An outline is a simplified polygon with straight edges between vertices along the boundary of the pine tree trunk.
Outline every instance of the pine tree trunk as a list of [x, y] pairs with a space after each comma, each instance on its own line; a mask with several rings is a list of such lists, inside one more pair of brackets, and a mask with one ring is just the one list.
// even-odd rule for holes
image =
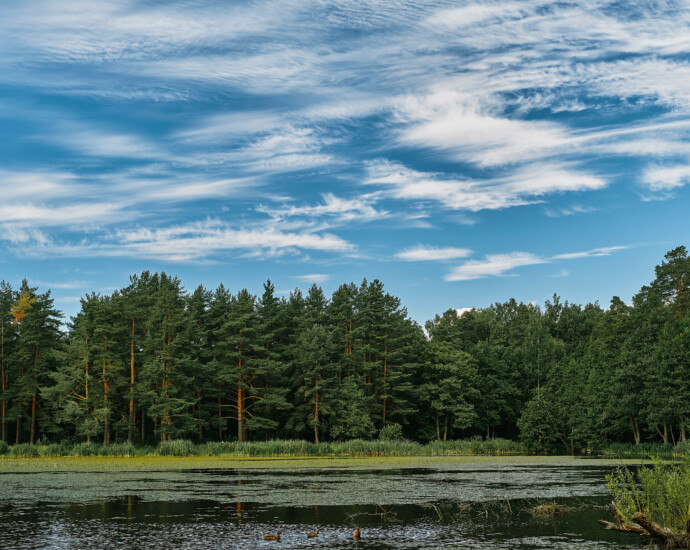
[[[2, 422], [1, 440], [4, 442], [7, 442], [7, 434], [6, 411], [6, 402], [4, 399], [1, 406]], [[4, 377], [4, 372], [3, 375]], [[4, 387], [3, 390], [4, 392]]]
[[32, 399], [31, 417], [30, 440], [30, 444], [33, 445], [35, 441], [36, 423], [36, 394], [34, 389], [34, 393]]
[[[106, 368], [107, 362], [104, 354], [102, 362], [102, 369], [104, 392], [103, 402], [105, 411], [104, 424], [104, 432], [103, 445], [108, 446], [110, 441], [109, 424], [109, 417], [110, 415], [108, 411], [109, 403], [109, 397], [108, 393], [109, 389], [109, 381], [107, 377], [107, 372]], [[104, 344], [104, 352], [107, 353], [108, 349], [107, 344]]]
[[446, 415], [445, 421], [443, 439], [443, 441], [447, 441], [448, 427], [448, 418]]
[[[3, 394], [7, 389], [7, 379], [5, 369], [4, 333], [4, 323], [1, 329], [0, 343], [0, 356], [1, 366], [0, 377], [1, 387]], [[1, 412], [2, 416], [1, 421], [1, 439], [3, 442], [7, 442], [7, 424], [6, 420], [7, 404], [6, 400], [3, 398], [1, 405]]]
[[238, 441], [242, 442], [246, 440], [245, 435], [245, 415], [243, 405], [243, 389], [241, 385], [241, 380], [238, 381], [237, 396], [237, 415], [238, 437]]
[[680, 441], [684, 442], [685, 440], [686, 442], [686, 430], [684, 425], [680, 426]]
[[129, 412], [128, 437], [128, 443], [132, 444], [133, 432], [135, 427], [134, 424], [134, 387], [135, 377], [134, 352], [135, 318], [132, 317], [131, 341], [130, 344], [130, 389]]
[[219, 441], [223, 441], [223, 431], [222, 408], [222, 397], [218, 396], [218, 425]]
[[[388, 347], [387, 342], [384, 347], [385, 354], [384, 359], [383, 382], [384, 397], [383, 399], [382, 422], [382, 426], [385, 426], [386, 422], [387, 406], [387, 398], [388, 394], [387, 379], [387, 361]], [[386, 338], [389, 331], [386, 328]]]
[[21, 415], [19, 415], [16, 419], [16, 429], [15, 440], [15, 444], [19, 444], [20, 442], [21, 421]]
[[146, 422], [145, 421], [146, 417], [145, 410], [141, 410], [141, 444], [145, 446], [146, 440], [145, 426]]
[[31, 411], [30, 439], [30, 444], [33, 445], [35, 441], [36, 429], [36, 405], [38, 388], [37, 381], [38, 360], [38, 356], [39, 352], [37, 347], [34, 356], [33, 379], [33, 391]]
[[[316, 424], [314, 426], [314, 439], [316, 444], [320, 443], [319, 442], [318, 426], [319, 418], [319, 394], [317, 390], [315, 398], [315, 407], [314, 420]], [[318, 387], [318, 379], [315, 383], [315, 387]]]
[[106, 414], [104, 420], [104, 437], [103, 444], [104, 446], [108, 446], [110, 442], [109, 421], [109, 416], [110, 415]]
[[441, 437], [440, 436], [440, 432], [439, 415], [437, 411], [436, 416], [436, 429], [437, 441], [440, 441]]

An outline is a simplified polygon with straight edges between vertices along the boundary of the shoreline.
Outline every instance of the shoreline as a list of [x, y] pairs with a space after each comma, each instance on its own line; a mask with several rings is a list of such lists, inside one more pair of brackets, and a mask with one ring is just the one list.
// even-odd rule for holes
[[564, 455], [550, 456], [528, 455], [458, 455], [454, 456], [395, 456], [373, 457], [259, 457], [187, 456], [183, 457], [167, 456], [114, 457], [88, 456], [34, 457], [0, 457], [0, 473], [13, 473], [51, 471], [144, 471], [171, 470], [234, 469], [263, 469], [276, 470], [299, 469], [381, 469], [432, 468], [464, 469], [468, 467], [485, 468], [495, 466], [597, 466], [647, 464], [652, 461], [644, 459], [594, 458]]

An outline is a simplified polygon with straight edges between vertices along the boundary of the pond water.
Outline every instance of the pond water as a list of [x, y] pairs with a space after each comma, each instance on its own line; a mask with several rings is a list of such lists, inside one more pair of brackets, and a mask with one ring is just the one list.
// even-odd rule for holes
[[[377, 469], [221, 469], [131, 472], [70, 472], [0, 473], [0, 548], [359, 548], [614, 548], [638, 548], [645, 542], [638, 536], [604, 530], [595, 520], [609, 517], [601, 507], [609, 500], [604, 478], [615, 466], [574, 466], [546, 466], [510, 464], [443, 464], [421, 468]], [[536, 505], [556, 502], [576, 510], [556, 517], [536, 518], [532, 512]], [[263, 536], [282, 532], [280, 541], [264, 541]], [[351, 534], [356, 526], [362, 531], [358, 542]], [[306, 533], [317, 530], [319, 535], [309, 539]]]

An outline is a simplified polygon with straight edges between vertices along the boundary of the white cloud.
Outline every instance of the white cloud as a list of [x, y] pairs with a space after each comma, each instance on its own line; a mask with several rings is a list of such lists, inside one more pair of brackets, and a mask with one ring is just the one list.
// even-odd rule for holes
[[615, 252], [632, 248], [626, 245], [624, 246], [616, 246], [597, 248], [591, 250], [579, 252], [560, 254], [552, 256], [551, 260], [560, 260], [577, 259], [595, 257], [608, 256]]
[[330, 275], [326, 274], [308, 274], [306, 275], [295, 276], [294, 278], [298, 279], [306, 283], [315, 283], [317, 284], [326, 282], [330, 279]]
[[406, 261], [440, 261], [464, 258], [471, 255], [472, 251], [466, 248], [446, 247], [436, 247], [420, 245], [416, 247], [410, 248], [397, 253], [394, 257]]
[[487, 255], [484, 260], [470, 260], [452, 270], [445, 276], [445, 280], [450, 281], [463, 281], [483, 278], [489, 276], [501, 276], [518, 267], [546, 263], [546, 260], [530, 253], [520, 252], [515, 252], [507, 254], [497, 254]]
[[261, 206], [256, 209], [276, 219], [299, 217], [315, 218], [328, 217], [340, 223], [355, 221], [369, 221], [387, 218], [388, 214], [385, 210], [378, 210], [374, 207], [375, 197], [371, 195], [364, 195], [351, 199], [345, 199], [338, 197], [331, 193], [323, 194], [323, 203], [315, 205], [287, 206], [276, 208], [270, 208], [266, 206]]
[[551, 208], [546, 208], [545, 212], [548, 217], [556, 218], [564, 216], [568, 216], [591, 213], [599, 210], [593, 206], [574, 205], [566, 208], [559, 208], [555, 209]]
[[500, 165], [540, 157], [564, 145], [567, 140], [567, 133], [562, 126], [549, 121], [527, 121], [485, 114], [476, 98], [452, 88], [443, 87], [423, 97], [411, 96], [400, 103], [397, 116], [407, 124], [401, 132], [399, 139], [402, 144], [437, 148], [449, 151], [452, 157], [484, 166]]
[[153, 259], [183, 263], [214, 259], [232, 252], [242, 252], [255, 253], [254, 257], [260, 258], [271, 255], [307, 251], [334, 252], [354, 252], [354, 246], [341, 238], [331, 234], [302, 231], [298, 232], [283, 231], [266, 224], [255, 227], [236, 229], [219, 220], [207, 220], [162, 228], [147, 228], [123, 229], [111, 234], [80, 243], [33, 242], [33, 246], [24, 245], [17, 251], [25, 255], [40, 256], [47, 254], [64, 257], [125, 257]]
[[690, 165], [677, 165], [675, 166], [660, 166], [648, 167], [645, 171], [642, 178], [642, 182], [653, 192], [664, 191], [669, 191], [690, 183]]
[[446, 274], [445, 281], [461, 281], [478, 279], [490, 276], [504, 276], [514, 269], [525, 266], [554, 263], [559, 261], [595, 257], [608, 256], [615, 252], [631, 248], [630, 246], [611, 246], [580, 252], [558, 254], [548, 257], [544, 257], [525, 252], [516, 252], [505, 254], [495, 254], [487, 255], [484, 260], [470, 260], [461, 265], [456, 267]]
[[487, 209], [494, 210], [537, 202], [540, 197], [555, 193], [601, 189], [606, 186], [606, 181], [596, 176], [571, 170], [569, 166], [552, 164], [528, 167], [516, 170], [507, 176], [483, 180], [446, 179], [440, 174], [419, 172], [389, 161], [371, 162], [368, 167], [369, 176], [364, 183], [383, 187], [386, 194], [396, 199], [409, 200], [423, 200], [439, 202], [446, 208], [456, 210], [478, 211]]

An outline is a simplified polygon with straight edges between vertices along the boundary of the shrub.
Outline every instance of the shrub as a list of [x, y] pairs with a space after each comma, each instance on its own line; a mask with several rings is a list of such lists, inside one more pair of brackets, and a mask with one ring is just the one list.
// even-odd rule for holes
[[645, 467], [640, 469], [636, 476], [630, 469], [621, 469], [607, 477], [607, 485], [613, 496], [616, 507], [626, 521], [630, 521], [635, 512], [642, 512], [649, 519], [676, 532], [685, 532], [690, 518], [690, 462], [686, 460], [683, 464], [670, 465], [657, 461], [652, 468]]
[[76, 456], [97, 456], [101, 454], [101, 449], [102, 445], [93, 443], [80, 443], [72, 447], [71, 453]]
[[4, 441], [0, 441], [0, 455], [4, 455], [8, 453], [9, 449], [9, 445]]
[[62, 456], [67, 455], [66, 448], [63, 444], [59, 443], [53, 443], [38, 448], [40, 456]]
[[12, 456], [33, 457], [38, 456], [38, 450], [37, 446], [28, 444], [27, 442], [22, 444], [18, 444], [10, 447], [10, 455]]
[[379, 440], [384, 441], [400, 441], [404, 439], [403, 436], [402, 426], [398, 423], [386, 424], [380, 431], [379, 434]]
[[194, 444], [188, 440], [183, 440], [171, 440], [162, 442], [158, 445], [157, 454], [161, 456], [189, 456], [195, 454]]

